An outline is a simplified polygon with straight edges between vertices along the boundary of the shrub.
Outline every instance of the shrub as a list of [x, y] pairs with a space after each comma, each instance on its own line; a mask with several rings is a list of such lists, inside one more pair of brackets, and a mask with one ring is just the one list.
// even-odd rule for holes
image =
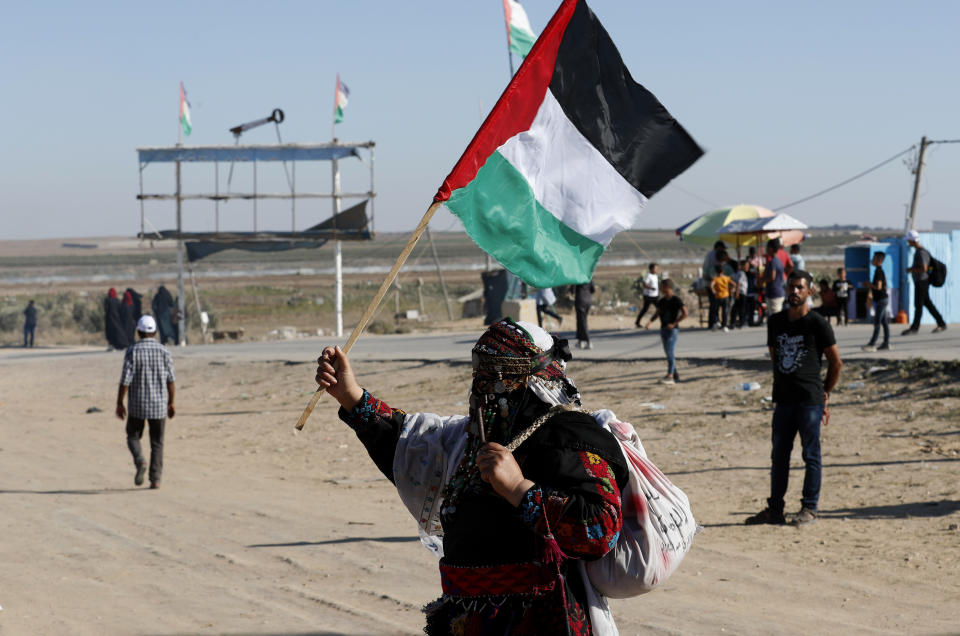
[[22, 309], [14, 307], [6, 307], [0, 310], [0, 331], [7, 332], [16, 330], [22, 326]]

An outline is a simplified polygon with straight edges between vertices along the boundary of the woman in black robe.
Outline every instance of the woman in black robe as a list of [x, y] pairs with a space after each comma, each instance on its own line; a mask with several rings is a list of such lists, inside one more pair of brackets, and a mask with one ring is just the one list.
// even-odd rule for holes
[[[627, 468], [617, 440], [590, 415], [580, 410], [579, 392], [563, 371], [570, 356], [566, 341], [551, 336], [535, 325], [506, 319], [492, 325], [473, 347], [474, 371], [468, 420], [410, 413], [389, 406], [361, 387], [353, 375], [347, 356], [337, 347], [324, 349], [315, 380], [341, 403], [340, 417], [353, 429], [378, 467], [404, 496], [406, 447], [420, 417], [435, 418], [425, 431], [464, 425], [462, 451], [448, 454], [458, 467], [440, 489], [442, 499], [437, 504], [442, 533], [441, 582], [444, 596], [425, 607], [427, 635], [566, 634], [581, 636], [593, 633], [588, 585], [577, 562], [602, 558], [616, 543], [622, 524], [620, 490], [627, 480]], [[417, 452], [412, 464], [427, 459]]]
[[128, 335], [125, 330], [121, 313], [121, 304], [115, 288], [110, 288], [107, 297], [104, 302], [104, 312], [105, 334], [107, 341], [112, 348], [121, 350], [126, 348], [130, 344]]
[[173, 311], [175, 306], [173, 298], [164, 285], [160, 285], [152, 301], [153, 316], [157, 322], [159, 334], [158, 334], [161, 344], [166, 344], [168, 340], [172, 340], [176, 344], [173, 322]]
[[127, 288], [126, 293], [130, 294], [133, 304], [133, 308], [134, 324], [142, 317], [142, 300], [143, 296], [131, 288]]
[[120, 317], [126, 339], [128, 346], [133, 344], [136, 340], [136, 325], [139, 317], [136, 313], [136, 308], [132, 296], [129, 291], [125, 291], [120, 308]]

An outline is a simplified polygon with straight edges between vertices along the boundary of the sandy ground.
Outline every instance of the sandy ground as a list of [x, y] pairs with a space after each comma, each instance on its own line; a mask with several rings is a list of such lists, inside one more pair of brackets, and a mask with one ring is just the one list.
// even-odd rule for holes
[[[209, 354], [178, 359], [177, 417], [168, 423], [164, 478], [159, 491], [135, 487], [121, 422], [112, 414], [122, 356], [114, 352], [88, 351], [58, 358], [0, 360], [0, 634], [414, 634], [422, 628], [421, 606], [440, 594], [436, 563], [416, 539], [416, 526], [348, 428], [340, 423], [330, 400], [323, 401], [301, 434], [292, 427], [314, 387], [311, 349], [295, 360], [221, 360], [216, 347]], [[943, 634], [960, 632], [960, 407], [955, 374], [883, 375], [836, 395], [832, 420], [823, 433], [825, 469], [820, 521], [807, 527], [743, 527], [744, 518], [765, 505], [769, 457], [768, 364], [681, 363], [682, 385], [658, 386], [663, 362], [572, 361], [569, 371], [584, 391], [585, 407], [610, 408], [636, 426], [652, 459], [687, 492], [703, 530], [678, 572], [659, 590], [639, 598], [612, 602], [622, 634]], [[396, 407], [445, 413], [464, 412], [470, 369], [461, 365], [410, 360], [384, 363], [359, 362], [357, 372], [365, 385]], [[787, 508], [799, 507], [800, 459], [796, 448]], [[764, 390], [734, 393], [733, 384], [756, 380]], [[849, 364], [842, 385], [858, 380], [865, 370]]]

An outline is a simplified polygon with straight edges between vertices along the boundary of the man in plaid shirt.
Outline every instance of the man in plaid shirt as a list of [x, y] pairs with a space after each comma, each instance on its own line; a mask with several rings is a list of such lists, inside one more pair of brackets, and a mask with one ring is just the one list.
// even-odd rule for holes
[[[119, 419], [127, 418], [126, 429], [128, 447], [132, 453], [136, 469], [135, 485], [142, 485], [147, 467], [141, 449], [140, 441], [146, 421], [149, 421], [151, 452], [149, 468], [150, 488], [159, 488], [162, 469], [163, 441], [165, 417], [175, 417], [174, 398], [175, 390], [173, 361], [169, 350], [156, 339], [157, 325], [153, 316], [143, 315], [139, 321], [136, 328], [141, 339], [126, 350], [117, 400], [116, 414]], [[123, 402], [129, 388], [129, 417]]]

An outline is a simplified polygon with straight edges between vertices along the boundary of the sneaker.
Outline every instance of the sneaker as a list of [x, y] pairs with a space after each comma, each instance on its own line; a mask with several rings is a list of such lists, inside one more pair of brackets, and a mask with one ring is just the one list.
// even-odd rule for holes
[[745, 519], [745, 525], [760, 525], [764, 524], [777, 525], [785, 524], [785, 518], [783, 512], [776, 512], [768, 507], [760, 512]]
[[146, 471], [147, 467], [145, 463], [140, 463], [137, 467], [134, 482], [136, 486], [141, 486], [144, 482], [144, 478]]
[[909, 328], [902, 332], [903, 336], [913, 335], [918, 333], [918, 329]]
[[730, 331], [731, 330], [727, 327], [725, 325], [722, 329], [723, 332], [725, 333], [729, 333]]
[[884, 343], [877, 347], [878, 352], [880, 350], [890, 350], [893, 348], [888, 344], [890, 343]]
[[806, 507], [802, 507], [800, 511], [794, 515], [791, 515], [790, 524], [794, 526], [798, 526], [816, 522], [817, 518], [817, 512]]
[[933, 329], [932, 332], [934, 334], [942, 332], [946, 330], [946, 325], [940, 325]]
[[680, 381], [679, 374], [675, 371], [673, 374], [673, 379], [675, 383], [679, 383]]
[[150, 485], [150, 489], [158, 489], [160, 486], [160, 482], [158, 481], [151, 481]]
[[588, 341], [586, 341], [585, 349], [593, 349], [593, 347], [592, 342]]
[[675, 384], [675, 382], [671, 375], [667, 375], [659, 381], [661, 385], [662, 384], [669, 385]]
[[877, 347], [873, 345], [868, 344], [861, 347], [861, 350], [865, 352], [873, 352], [877, 351]]

